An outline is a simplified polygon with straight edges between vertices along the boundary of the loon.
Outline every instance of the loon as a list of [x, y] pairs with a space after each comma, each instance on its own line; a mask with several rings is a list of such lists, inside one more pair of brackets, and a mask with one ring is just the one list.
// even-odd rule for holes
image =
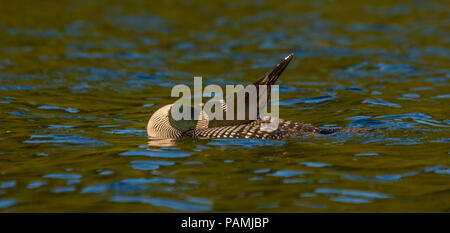
[[[365, 132], [370, 128], [353, 128], [333, 129], [316, 127], [309, 124], [281, 119], [277, 119], [279, 123], [277, 128], [273, 130], [262, 130], [262, 124], [271, 122], [274, 119], [270, 117], [260, 117], [255, 120], [245, 118], [242, 120], [227, 120], [226, 117], [222, 120], [208, 120], [208, 116], [202, 111], [198, 111], [192, 107], [192, 114], [197, 114], [203, 116], [196, 120], [175, 120], [171, 115], [171, 109], [175, 104], [169, 104], [157, 110], [150, 118], [147, 125], [147, 133], [149, 138], [162, 139], [174, 139], [186, 137], [199, 138], [240, 138], [263, 139], [281, 139], [298, 136], [307, 135], [325, 135], [340, 132]], [[258, 107], [267, 104], [271, 89], [270, 86], [274, 84], [292, 59], [295, 54], [291, 53], [276, 65], [275, 67], [253, 83], [257, 87]], [[250, 116], [248, 106], [249, 97], [246, 95], [246, 117]], [[227, 109], [226, 105], [228, 98], [220, 103], [225, 114]], [[258, 89], [259, 85], [265, 85], [267, 93], [263, 93]], [[234, 116], [238, 115], [235, 111]], [[261, 94], [265, 94], [263, 98]], [[235, 98], [235, 106], [237, 101]]]

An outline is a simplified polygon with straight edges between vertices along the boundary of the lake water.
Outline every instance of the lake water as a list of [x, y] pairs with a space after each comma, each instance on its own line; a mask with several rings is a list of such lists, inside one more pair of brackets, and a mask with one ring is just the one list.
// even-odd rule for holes
[[[378, 1], [371, 3], [353, 1], [267, 1], [172, 1], [153, 3], [149, 1], [1, 1], [0, 13], [0, 212], [350, 212], [450, 212], [450, 62], [449, 4], [445, 1]], [[204, 76], [205, 84], [243, 84], [254, 81], [290, 52], [295, 52], [295, 57], [280, 79], [280, 117], [324, 127], [373, 127], [371, 132], [338, 134], [329, 136], [308, 136], [283, 140], [217, 139], [208, 140], [148, 141], [145, 129], [148, 119], [155, 110], [176, 100], [170, 97], [171, 87], [177, 84], [192, 84], [194, 75]]]

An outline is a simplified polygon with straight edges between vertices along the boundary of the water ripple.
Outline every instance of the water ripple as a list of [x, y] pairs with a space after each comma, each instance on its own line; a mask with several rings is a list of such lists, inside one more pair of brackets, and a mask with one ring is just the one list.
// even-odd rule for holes
[[402, 114], [388, 115], [378, 116], [374, 118], [380, 118], [397, 119], [408, 119], [406, 118], [415, 119], [428, 119], [432, 118], [431, 116], [421, 113], [405, 113], [407, 114]]
[[380, 99], [369, 99], [362, 101], [362, 103], [366, 103], [375, 105], [379, 105], [391, 107], [396, 108], [401, 108], [401, 105], [390, 102]]
[[374, 198], [379, 199], [392, 198], [392, 196], [391, 195], [383, 194], [375, 192], [371, 192], [355, 190], [338, 189], [326, 188], [319, 188], [314, 191], [314, 192], [320, 194], [336, 194], [348, 196], [362, 197], [367, 198]]
[[84, 194], [91, 193], [105, 193], [109, 191], [113, 191], [116, 193], [133, 193], [138, 192], [149, 189], [148, 184], [167, 184], [172, 185], [176, 183], [175, 179], [161, 178], [156, 177], [151, 179], [143, 178], [130, 178], [117, 181], [110, 183], [96, 184], [84, 187], [80, 192]]
[[[373, 138], [375, 139], [370, 139], [363, 142], [363, 144], [374, 143], [381, 143], [390, 142], [391, 145], [395, 143], [398, 145], [404, 144], [406, 145], [413, 144], [417, 144], [421, 143], [420, 140], [424, 138]], [[390, 144], [385, 144], [388, 145]]]
[[149, 157], [166, 158], [182, 158], [191, 156], [191, 153], [178, 151], [164, 151], [146, 150], [129, 150], [131, 151], [124, 152], [119, 155], [126, 156], [145, 156]]
[[0, 199], [0, 208], [7, 208], [17, 204], [19, 202], [13, 199]]
[[402, 122], [386, 120], [381, 121], [379, 120], [367, 118], [362, 118], [354, 121], [349, 124], [348, 127], [364, 127], [368, 126], [372, 128], [378, 128], [385, 127], [402, 129], [403, 128], [411, 128], [415, 125], [414, 124], [407, 122]]
[[48, 105], [43, 105], [39, 107], [38, 108], [38, 109], [51, 110], [63, 110], [70, 113], [78, 113], [79, 111], [78, 109], [69, 107], [50, 106]]
[[359, 198], [349, 197], [341, 196], [337, 196], [339, 197], [334, 197], [329, 200], [331, 200], [337, 202], [349, 203], [356, 204], [369, 203], [373, 201], [369, 199]]
[[329, 167], [333, 165], [325, 163], [313, 162], [300, 162], [301, 165], [304, 165], [308, 167], [314, 167], [316, 168]]
[[143, 178], [130, 178], [120, 181], [122, 182], [132, 184], [169, 184], [173, 184], [177, 182], [173, 179], [163, 178], [153, 178], [149, 179]]
[[163, 207], [169, 208], [182, 211], [207, 211], [211, 210], [211, 207], [209, 206], [198, 205], [174, 200], [160, 198], [156, 198], [141, 196], [115, 196], [108, 199], [113, 202], [128, 203], [138, 203], [149, 204], [154, 206]]
[[355, 154], [355, 156], [377, 156], [380, 154], [376, 153], [359, 153]]
[[450, 94], [440, 94], [442, 95], [437, 95], [432, 97], [432, 98], [437, 99], [445, 99], [450, 98]]
[[268, 169], [262, 169], [254, 170], [254, 173], [257, 174], [270, 172], [271, 169], [267, 168]]
[[36, 181], [34, 182], [30, 182], [27, 186], [28, 189], [34, 189], [38, 188], [47, 184], [47, 182], [45, 181]]
[[146, 130], [127, 129], [115, 129], [117, 130], [104, 131], [105, 133], [114, 134], [131, 134], [144, 135], [146, 134]]
[[285, 144], [285, 141], [268, 140], [252, 139], [213, 139], [212, 141], [208, 143], [208, 145], [223, 146], [241, 146], [247, 148], [252, 148], [258, 146], [281, 146]]
[[1, 182], [0, 184], [0, 188], [4, 189], [8, 188], [11, 188], [15, 186], [16, 185], [16, 181], [8, 181], [4, 182]]
[[73, 187], [59, 187], [52, 189], [51, 192], [54, 193], [61, 193], [74, 192], [76, 189]]
[[53, 173], [51, 174], [47, 174], [43, 176], [43, 178], [47, 178], [62, 179], [78, 179], [82, 178], [82, 175], [77, 174], [61, 173]]
[[312, 97], [296, 99], [294, 99], [282, 101], [279, 102], [279, 105], [284, 106], [290, 106], [299, 103], [312, 104], [319, 103], [331, 100], [337, 97], [334, 96], [326, 95], [327, 96]]
[[310, 173], [306, 171], [290, 170], [279, 170], [275, 172], [267, 175], [270, 175], [268, 176], [283, 177], [301, 176], [304, 175]]
[[66, 143], [71, 144], [75, 144], [89, 146], [104, 146], [109, 145], [108, 143], [93, 139], [85, 137], [83, 137], [75, 135], [67, 135], [51, 134], [49, 135], [32, 135], [31, 134], [30, 139], [46, 139], [44, 140], [26, 140], [22, 142], [27, 143], [45, 143], [60, 144], [64, 144]]
[[394, 182], [398, 181], [402, 178], [412, 176], [414, 176], [420, 173], [421, 172], [406, 172], [408, 173], [398, 174], [376, 175], [376, 176], [369, 177], [357, 175], [343, 174], [340, 176], [343, 178], [353, 180], [360, 180], [373, 181], [390, 182]]

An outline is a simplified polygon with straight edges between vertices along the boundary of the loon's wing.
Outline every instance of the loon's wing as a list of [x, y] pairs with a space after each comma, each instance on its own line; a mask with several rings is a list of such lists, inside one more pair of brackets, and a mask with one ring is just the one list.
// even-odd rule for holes
[[[258, 79], [252, 83], [256, 88], [257, 104], [256, 113], [252, 111], [253, 109], [250, 108], [250, 98], [248, 94], [244, 94], [246, 90], [243, 90], [226, 97], [224, 101], [220, 101], [223, 113], [223, 120], [209, 120], [208, 128], [214, 127], [227, 126], [237, 125], [247, 123], [256, 120], [250, 118], [252, 112], [255, 116], [259, 116], [259, 109], [264, 107], [267, 104], [270, 97], [271, 87], [277, 80], [293, 58], [294, 54], [293, 52], [281, 61], [275, 65], [273, 69], [269, 71], [263, 76]], [[238, 107], [238, 100], [239, 92], [245, 95], [245, 109], [239, 109]], [[232, 106], [230, 105], [234, 106], [233, 110], [232, 119], [227, 118], [227, 111], [230, 111], [228, 106]], [[244, 119], [238, 119], [238, 113], [240, 111], [245, 110], [245, 115]], [[267, 87], [264, 89], [260, 89], [260, 85]]]

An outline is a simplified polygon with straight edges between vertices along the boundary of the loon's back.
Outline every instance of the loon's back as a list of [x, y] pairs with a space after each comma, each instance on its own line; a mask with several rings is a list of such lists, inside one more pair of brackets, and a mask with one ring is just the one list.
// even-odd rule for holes
[[269, 120], [258, 119], [250, 123], [230, 126], [216, 127], [197, 130], [192, 130], [185, 133], [185, 137], [204, 138], [240, 138], [263, 139], [282, 139], [292, 137], [307, 135], [323, 135], [341, 132], [364, 132], [368, 130], [368, 128], [355, 128], [333, 129], [315, 127], [309, 124], [281, 119], [280, 118], [278, 128], [272, 131], [261, 130], [262, 123], [269, 123]]

